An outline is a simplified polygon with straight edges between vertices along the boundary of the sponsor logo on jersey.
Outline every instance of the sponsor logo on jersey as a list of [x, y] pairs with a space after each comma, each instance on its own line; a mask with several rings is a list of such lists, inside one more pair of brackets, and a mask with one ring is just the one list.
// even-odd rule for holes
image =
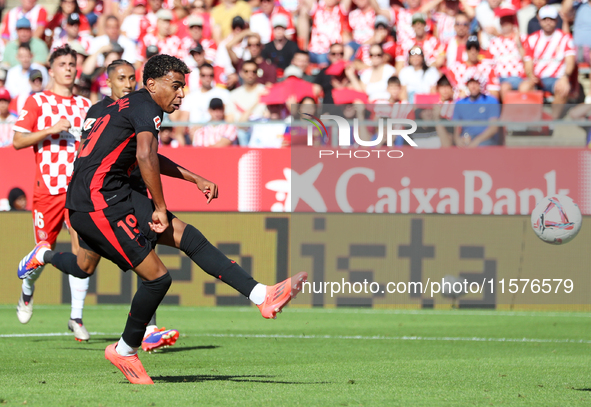
[[95, 122], [96, 120], [96, 118], [89, 118], [87, 119], [86, 119], [83, 126], [83, 130], [86, 131], [90, 130]]
[[159, 130], [161, 125], [161, 120], [159, 116], [158, 116], [153, 119], [153, 122], [154, 120], [156, 130], [160, 131]]

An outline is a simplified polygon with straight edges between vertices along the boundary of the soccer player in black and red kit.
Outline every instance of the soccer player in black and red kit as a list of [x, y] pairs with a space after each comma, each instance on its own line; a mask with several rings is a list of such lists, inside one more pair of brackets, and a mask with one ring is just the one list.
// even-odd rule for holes
[[[155, 243], [178, 247], [206, 272], [232, 286], [256, 304], [265, 318], [273, 318], [301, 289], [301, 283], [307, 279], [306, 273], [301, 273], [274, 286], [269, 287], [257, 282], [237, 264], [229, 259], [216, 248], [195, 228], [182, 222], [167, 210], [159, 174], [180, 178], [194, 183], [210, 202], [218, 196], [217, 185], [189, 171], [158, 154], [158, 132], [164, 112], [171, 113], [179, 108], [184, 95], [185, 75], [190, 72], [182, 61], [167, 55], [157, 55], [146, 63], [143, 77], [145, 89], [131, 93], [108, 106], [94, 124], [76, 162], [66, 202], [72, 226], [92, 251], [111, 260], [123, 269], [133, 269], [143, 281], [133, 299], [126, 326], [119, 342], [108, 346], [105, 351], [105, 357], [121, 370], [131, 383], [152, 384], [137, 355], [147, 324], [168, 290], [172, 280], [167, 270], [154, 251]], [[129, 175], [137, 164], [152, 198], [132, 192]]]
[[[76, 256], [68, 252], [56, 252], [48, 248], [40, 242], [31, 253], [26, 256], [21, 263], [25, 264], [28, 257], [35, 255], [37, 261], [29, 267], [39, 267], [49, 263], [67, 274], [85, 279], [94, 272], [102, 256], [93, 252], [80, 238], [79, 243], [79, 249]], [[107, 67], [107, 83], [111, 91], [111, 97], [106, 97], [89, 109], [82, 126], [81, 147], [92, 129], [94, 124], [108, 106], [117, 100], [135, 90], [136, 86], [135, 69], [132, 64], [124, 60], [116, 60]], [[174, 345], [179, 336], [179, 332], [174, 329], [158, 328], [156, 324], [156, 315], [154, 315], [148, 324], [142, 346], [143, 351], [151, 351], [164, 347]], [[133, 191], [147, 196], [147, 190], [137, 166], [131, 173], [130, 180]]]

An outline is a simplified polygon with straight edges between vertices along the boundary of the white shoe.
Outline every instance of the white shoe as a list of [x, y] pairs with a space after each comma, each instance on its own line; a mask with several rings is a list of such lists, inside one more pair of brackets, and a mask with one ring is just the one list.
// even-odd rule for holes
[[20, 322], [24, 324], [28, 323], [32, 316], [33, 310], [33, 300], [32, 296], [28, 303], [24, 302], [22, 290], [21, 295], [18, 302], [17, 307], [17, 316]]
[[68, 323], [68, 329], [74, 333], [74, 336], [77, 341], [87, 341], [91, 338], [90, 337], [89, 333], [83, 324], [81, 319], [77, 320], [70, 319]]

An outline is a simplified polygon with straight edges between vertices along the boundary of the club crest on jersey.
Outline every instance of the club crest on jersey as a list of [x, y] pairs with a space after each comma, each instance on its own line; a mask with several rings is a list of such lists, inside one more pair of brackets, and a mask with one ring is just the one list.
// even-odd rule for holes
[[153, 122], [154, 120], [156, 130], [160, 131], [159, 130], [161, 125], [161, 120], [159, 116], [158, 116], [153, 119]]
[[95, 122], [97, 120], [94, 118], [89, 118], [87, 119], [86, 119], [83, 126], [83, 130], [86, 131], [90, 130]]

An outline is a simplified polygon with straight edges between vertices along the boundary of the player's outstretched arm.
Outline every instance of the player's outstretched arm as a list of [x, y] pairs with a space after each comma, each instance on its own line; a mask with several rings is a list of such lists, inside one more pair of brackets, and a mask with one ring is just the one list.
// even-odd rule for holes
[[170, 177], [181, 179], [191, 182], [197, 185], [198, 189], [204, 193], [209, 203], [218, 197], [218, 188], [216, 184], [192, 172], [177, 164], [168, 158], [158, 153], [161, 174]]
[[58, 134], [62, 131], [68, 131], [71, 126], [70, 122], [66, 119], [62, 118], [53, 126], [47, 129], [42, 130], [35, 132], [23, 132], [15, 131], [13, 139], [13, 147], [17, 150], [35, 145], [44, 139], [48, 136], [54, 134]]
[[160, 166], [157, 152], [158, 146], [158, 141], [151, 132], [145, 131], [137, 134], [137, 149], [136, 156], [142, 177], [151, 195], [155, 206], [155, 210], [152, 216], [153, 222], [149, 224], [151, 229], [158, 233], [164, 232], [168, 226], [167, 208], [165, 203], [160, 175]]

